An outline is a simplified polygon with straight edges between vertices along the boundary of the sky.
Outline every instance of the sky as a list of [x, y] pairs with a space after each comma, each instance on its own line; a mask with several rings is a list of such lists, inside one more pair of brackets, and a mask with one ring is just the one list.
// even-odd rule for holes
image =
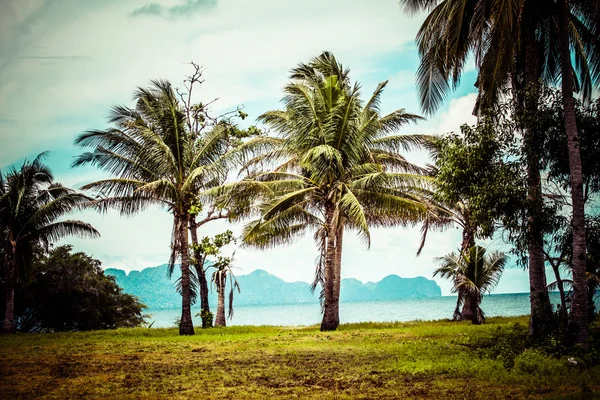
[[[367, 97], [381, 81], [390, 80], [381, 101], [384, 113], [403, 107], [409, 112], [420, 114], [414, 76], [420, 59], [413, 40], [425, 15], [405, 15], [396, 0], [255, 0], [251, 2], [240, 0], [100, 0], [0, 0], [0, 167], [3, 171], [46, 150], [50, 152], [47, 160], [57, 181], [75, 189], [104, 175], [91, 168], [70, 169], [74, 157], [82, 151], [72, 145], [78, 134], [90, 129], [106, 129], [108, 110], [115, 105], [133, 106], [132, 97], [135, 87], [147, 85], [151, 79], [164, 78], [181, 88], [184, 77], [191, 73], [190, 61], [205, 66], [204, 81], [194, 100], [206, 102], [217, 98], [210, 111], [216, 114], [242, 106], [251, 124], [262, 112], [281, 107], [282, 88], [288, 82], [289, 70], [326, 50], [332, 51], [338, 60], [351, 69], [351, 79], [361, 82], [363, 96]], [[454, 228], [430, 235], [424, 251], [416, 258], [420, 235], [419, 226], [411, 228], [374, 229], [369, 250], [350, 232], [344, 242], [342, 277], [376, 282], [390, 273], [405, 277], [424, 276], [430, 279], [435, 268], [434, 258], [456, 250], [461, 240], [460, 230]], [[172, 219], [165, 209], [153, 208], [131, 218], [121, 218], [116, 212], [100, 215], [88, 210], [75, 216], [91, 223], [101, 232], [101, 238], [92, 240], [69, 238], [64, 241], [100, 260], [105, 268], [119, 268], [128, 271], [164, 264], [168, 259]], [[311, 234], [292, 245], [267, 251], [238, 248], [235, 254], [236, 273], [245, 274], [257, 269], [263, 269], [287, 281], [312, 281], [317, 253]], [[424, 122], [403, 128], [402, 133], [442, 134], [459, 130], [460, 124], [476, 122], [471, 113], [475, 98], [475, 65], [468, 65], [459, 86], [441, 108]], [[506, 270], [495, 293], [526, 292], [528, 288], [527, 272], [515, 267]], [[212, 235], [230, 229], [239, 234], [241, 226], [218, 221], [208, 225], [201, 235]], [[428, 161], [425, 153], [405, 154], [411, 160], [423, 164]], [[436, 278], [445, 296], [450, 294], [451, 282]], [[486, 243], [492, 248], [505, 248], [499, 238]]]

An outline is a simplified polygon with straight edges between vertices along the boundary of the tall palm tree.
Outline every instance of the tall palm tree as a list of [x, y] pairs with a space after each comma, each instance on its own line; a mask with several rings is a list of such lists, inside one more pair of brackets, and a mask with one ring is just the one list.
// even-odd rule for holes
[[72, 165], [94, 165], [114, 176], [85, 185], [82, 189], [94, 191], [100, 198], [94, 202], [103, 210], [116, 207], [123, 215], [132, 215], [153, 204], [164, 206], [172, 213], [174, 220], [168, 272], [172, 273], [176, 260], [180, 258], [181, 277], [182, 311], [180, 326], [180, 335], [194, 335], [194, 329], [191, 316], [190, 263], [188, 244], [188, 232], [191, 208], [196, 201], [198, 188], [208, 187], [222, 181], [222, 175], [226, 173], [218, 161], [220, 150], [228, 138], [226, 130], [214, 129], [199, 141], [186, 127], [187, 122], [184, 110], [169, 82], [155, 79], [149, 88], [138, 88], [134, 96], [136, 103], [135, 110], [122, 106], [114, 107], [109, 121], [116, 127], [105, 130], [93, 130], [80, 135], [76, 140], [77, 145], [94, 149], [79, 156]]
[[351, 85], [348, 69], [344, 69], [331, 53], [326, 52], [306, 63], [302, 63], [291, 71], [291, 81], [285, 88], [284, 109], [264, 113], [259, 119], [280, 136], [253, 139], [236, 151], [245, 156], [243, 170], [249, 172], [246, 178], [230, 187], [229, 198], [253, 199], [247, 205], [251, 215], [259, 217], [244, 228], [243, 236], [246, 244], [261, 248], [290, 243], [310, 229], [314, 230], [320, 254], [313, 289], [318, 283], [322, 285], [323, 316], [321, 330], [335, 330], [339, 324], [339, 304], [343, 232], [348, 229], [356, 230], [364, 241], [369, 244], [371, 227], [410, 224], [422, 219], [427, 211], [420, 198], [427, 180], [422, 169], [410, 163], [397, 152], [425, 145], [430, 138], [423, 135], [392, 135], [400, 126], [421, 119], [400, 109], [383, 116], [380, 111], [380, 96], [388, 82], [381, 83], [368, 101], [362, 102], [358, 84]]
[[42, 153], [31, 162], [25, 161], [18, 170], [13, 168], [4, 176], [0, 171], [0, 244], [3, 248], [4, 260], [4, 274], [6, 285], [6, 306], [2, 331], [6, 333], [14, 333], [16, 329], [14, 318], [14, 295], [16, 280], [19, 275], [26, 276], [30, 269], [35, 246], [46, 245], [67, 236], [74, 235], [85, 237], [95, 237], [100, 235], [91, 225], [78, 220], [60, 220], [65, 214], [81, 209], [89, 203], [90, 198], [54, 182], [54, 178], [49, 168], [42, 161], [46, 153]]
[[[484, 314], [480, 306], [484, 294], [490, 291], [496, 286], [500, 278], [507, 260], [506, 256], [498, 251], [486, 256], [485, 248], [475, 245], [466, 252], [461, 254], [452, 253], [436, 259], [440, 266], [435, 270], [433, 276], [439, 275], [444, 278], [452, 279], [454, 286], [452, 291], [458, 294], [458, 300], [457, 307], [454, 313], [454, 319], [471, 320], [473, 324], [481, 324], [484, 320]], [[462, 304], [462, 311], [459, 309]]]
[[[587, 0], [581, 1], [575, 0], [571, 2], [576, 6], [571, 8], [569, 0], [558, 0], [558, 24], [560, 56], [560, 64], [565, 125], [568, 139], [568, 149], [571, 178], [572, 221], [573, 243], [572, 271], [573, 275], [573, 292], [572, 307], [569, 322], [577, 342], [587, 344], [589, 340], [587, 283], [586, 274], [585, 202], [583, 191], [583, 173], [573, 94], [575, 89], [574, 77], [571, 59], [571, 52], [575, 48], [579, 69], [584, 71], [582, 84], [584, 92], [584, 98], [590, 96], [592, 82], [600, 83], [600, 44], [597, 43], [600, 32], [600, 7], [597, 2]], [[570, 18], [573, 12], [578, 12], [581, 22], [595, 35], [594, 44], [586, 49], [576, 49], [581, 40], [576, 37], [583, 30], [571, 25], [574, 18]]]
[[[590, 0], [556, 0], [552, 1], [530, 0], [505, 1], [427, 0], [399, 0], [408, 11], [427, 10], [431, 11], [419, 32], [417, 39], [421, 56], [421, 63], [417, 76], [422, 105], [427, 112], [433, 112], [441, 103], [450, 89], [450, 83], [457, 85], [469, 55], [474, 54], [479, 71], [476, 85], [479, 89], [476, 111], [480, 112], [496, 104], [502, 90], [510, 85], [527, 93], [521, 100], [525, 113], [523, 129], [526, 152], [529, 210], [528, 224], [529, 240], [529, 266], [532, 308], [530, 330], [532, 335], [539, 334], [550, 309], [545, 283], [542, 234], [540, 217], [537, 211], [541, 209], [541, 183], [537, 139], [532, 125], [538, 100], [536, 86], [540, 79], [554, 84], [562, 77], [565, 111], [572, 106], [573, 73], [577, 73], [584, 98], [590, 98], [592, 82], [598, 82], [599, 75], [598, 8], [597, 2]], [[584, 285], [583, 277], [585, 254], [585, 241], [583, 213], [583, 197], [580, 193], [580, 160], [574, 115], [564, 113], [568, 119], [570, 164], [575, 178], [572, 191], [574, 211], [574, 223], [577, 227], [574, 237], [580, 260], [576, 275], [581, 287], [578, 296], [572, 322], [578, 332], [578, 341], [585, 342], [588, 335], [582, 309], [584, 293], [581, 289]], [[575, 57], [575, 69], [571, 62], [571, 52]]]

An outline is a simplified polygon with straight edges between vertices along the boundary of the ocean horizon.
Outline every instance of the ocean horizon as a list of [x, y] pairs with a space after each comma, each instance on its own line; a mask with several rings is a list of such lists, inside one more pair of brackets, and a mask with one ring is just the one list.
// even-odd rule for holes
[[[379, 322], [399, 322], [451, 319], [456, 305], [457, 295], [429, 297], [430, 298], [380, 301], [340, 302], [340, 323]], [[320, 324], [321, 320], [321, 308], [319, 304], [291, 304], [256, 306], [242, 306], [236, 307], [234, 302], [234, 313], [232, 319], [227, 319], [227, 326], [245, 325], [308, 326]], [[530, 311], [529, 293], [514, 293], [510, 294], [492, 294], [484, 296], [481, 307], [487, 317], [528, 315]], [[156, 310], [148, 309], [144, 313], [152, 315], [146, 321], [154, 328], [174, 327], [181, 314], [181, 309]], [[194, 326], [201, 326], [201, 321], [199, 315], [199, 304], [191, 307]], [[555, 309], [560, 300], [559, 292], [550, 292], [550, 299]], [[215, 312], [217, 307], [212, 307], [211, 311]]]

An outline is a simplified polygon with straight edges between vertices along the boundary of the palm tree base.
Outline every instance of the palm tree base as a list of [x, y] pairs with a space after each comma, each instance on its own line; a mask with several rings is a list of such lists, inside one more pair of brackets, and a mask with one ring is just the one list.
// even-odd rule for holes
[[182, 321], [180, 324], [179, 329], [179, 335], [194, 335], [195, 333], [193, 325], [191, 320], [186, 322]]
[[15, 334], [16, 332], [16, 326], [13, 320], [9, 322], [5, 321], [3, 324], [1, 330], [0, 328], [0, 333], [5, 334]]
[[320, 329], [320, 331], [334, 331], [338, 328], [339, 324], [339, 320], [338, 322], [332, 321], [327, 321], [323, 320]]

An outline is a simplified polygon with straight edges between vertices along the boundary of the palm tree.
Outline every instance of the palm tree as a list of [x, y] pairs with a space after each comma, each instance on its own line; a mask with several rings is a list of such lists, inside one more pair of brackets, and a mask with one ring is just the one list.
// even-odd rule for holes
[[[575, 8], [570, 7], [569, 0], [558, 0], [558, 24], [560, 55], [560, 64], [565, 125], [568, 139], [568, 149], [571, 180], [573, 249], [572, 267], [573, 277], [573, 298], [569, 323], [578, 343], [588, 344], [589, 340], [587, 283], [586, 274], [585, 202], [583, 191], [583, 173], [573, 94], [575, 89], [571, 53], [574, 48], [577, 59], [577, 65], [584, 79], [582, 82], [584, 98], [589, 98], [593, 81], [600, 84], [600, 45], [597, 40], [600, 29], [600, 6], [589, 0], [580, 1], [574, 0]], [[585, 49], [578, 49], [581, 40], [576, 37], [582, 30], [572, 25], [572, 12], [579, 12], [580, 19], [595, 37], [593, 47]], [[572, 34], [575, 38], [571, 39]]]
[[423, 146], [430, 138], [423, 135], [390, 135], [400, 127], [421, 118], [400, 109], [386, 115], [379, 113], [380, 97], [387, 82], [380, 83], [368, 102], [360, 101], [359, 84], [351, 85], [349, 71], [339, 64], [331, 53], [327, 52], [293, 69], [291, 75], [292, 82], [285, 87], [284, 110], [268, 111], [258, 119], [278, 133], [279, 137], [262, 137], [248, 142], [235, 152], [244, 156], [243, 170], [249, 172], [243, 181], [229, 186], [228, 199], [253, 199], [247, 203], [249, 214], [259, 217], [244, 228], [243, 237], [246, 245], [262, 248], [291, 243], [310, 229], [314, 230], [320, 254], [313, 289], [320, 283], [322, 287], [323, 315], [321, 330], [335, 330], [339, 324], [339, 302], [343, 235], [346, 229], [356, 230], [364, 241], [369, 245], [371, 227], [410, 224], [422, 219], [427, 211], [420, 198], [427, 180], [422, 169], [408, 162], [398, 151]]
[[169, 82], [155, 79], [150, 88], [140, 88], [135, 92], [136, 108], [132, 109], [122, 106], [114, 107], [109, 121], [117, 127], [111, 129], [88, 131], [77, 138], [76, 145], [94, 149], [79, 156], [72, 165], [76, 166], [92, 164], [114, 176], [114, 177], [87, 184], [82, 189], [95, 191], [100, 198], [94, 203], [103, 210], [116, 207], [123, 215], [132, 215], [153, 204], [164, 206], [172, 213], [174, 222], [169, 263], [169, 273], [173, 272], [176, 259], [180, 258], [181, 277], [182, 311], [180, 326], [180, 335], [194, 335], [194, 329], [191, 316], [190, 261], [188, 245], [188, 231], [192, 206], [196, 201], [199, 189], [219, 184], [226, 173], [218, 159], [222, 148], [228, 140], [227, 130], [215, 128], [199, 140], [188, 130], [185, 112]]
[[[469, 55], [474, 54], [479, 71], [476, 86], [480, 89], [476, 109], [478, 113], [496, 104], [504, 88], [511, 86], [528, 94], [519, 97], [524, 109], [523, 131], [526, 153], [529, 208], [528, 213], [529, 251], [529, 266], [532, 308], [530, 330], [531, 335], [539, 335], [550, 312], [550, 305], [545, 285], [542, 226], [538, 211], [541, 207], [541, 181], [535, 129], [531, 129], [538, 100], [536, 87], [540, 79], [554, 84], [562, 77], [566, 116], [568, 120], [570, 165], [575, 178], [572, 193], [573, 198], [576, 250], [580, 255], [576, 275], [580, 287], [572, 322], [578, 332], [578, 341], [585, 342], [588, 334], [583, 314], [583, 277], [585, 254], [583, 199], [581, 192], [580, 160], [574, 114], [566, 111], [572, 106], [573, 73], [577, 72], [584, 99], [590, 97], [592, 82], [598, 82], [599, 74], [598, 9], [597, 3], [590, 0], [574, 0], [569, 4], [568, 0], [545, 1], [535, 0], [502, 1], [428, 0], [401, 0], [408, 12], [427, 9], [431, 11], [416, 37], [422, 59], [417, 78], [423, 109], [432, 113], [441, 103], [450, 89], [450, 83], [457, 85]], [[575, 69], [571, 62], [571, 51], [575, 60]]]
[[231, 265], [233, 257], [232, 258], [219, 256], [216, 262], [211, 266], [216, 269], [211, 276], [211, 280], [217, 292], [218, 296], [217, 312], [215, 322], [215, 326], [226, 327], [225, 308], [225, 295], [227, 280], [229, 277], [230, 284], [228, 316], [231, 320], [233, 316], [233, 301], [235, 289], [240, 293], [240, 287], [233, 273]]
[[58, 220], [69, 213], [81, 209], [89, 203], [90, 198], [54, 182], [54, 178], [50, 170], [42, 161], [46, 153], [42, 153], [31, 162], [25, 161], [19, 169], [12, 168], [5, 176], [0, 173], [0, 244], [3, 248], [4, 258], [4, 274], [6, 286], [6, 306], [2, 331], [6, 333], [14, 333], [16, 329], [14, 318], [14, 293], [17, 276], [27, 276], [31, 267], [32, 257], [36, 246], [45, 245], [71, 235], [86, 237], [96, 237], [100, 234], [90, 225], [78, 220]]
[[[470, 248], [468, 252], [461, 254], [452, 253], [436, 259], [440, 265], [435, 271], [433, 276], [439, 275], [444, 278], [452, 279], [454, 285], [453, 292], [458, 293], [458, 300], [457, 307], [454, 313], [454, 319], [471, 320], [473, 324], [481, 324], [484, 320], [484, 314], [480, 306], [483, 295], [489, 292], [497, 285], [507, 260], [506, 256], [498, 251], [487, 256], [484, 248], [476, 245]], [[462, 304], [462, 311], [458, 310]]]

